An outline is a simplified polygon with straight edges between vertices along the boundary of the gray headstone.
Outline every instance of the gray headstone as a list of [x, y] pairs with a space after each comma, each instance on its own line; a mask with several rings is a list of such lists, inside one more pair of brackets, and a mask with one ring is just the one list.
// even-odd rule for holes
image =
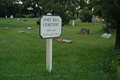
[[112, 34], [109, 34], [105, 33], [100, 36], [103, 38], [107, 38], [108, 39], [112, 37]]
[[30, 30], [33, 28], [29, 27], [26, 29]]
[[89, 29], [83, 28], [81, 30], [81, 34], [83, 34], [88, 35], [90, 31]]
[[93, 23], [97, 23], [97, 19], [93, 19]]
[[13, 19], [13, 15], [11, 15], [10, 18]]
[[5, 18], [7, 18], [7, 15], [5, 15]]
[[24, 31], [17, 31], [20, 33], [24, 33]]
[[5, 30], [9, 30], [9, 28], [5, 28]]

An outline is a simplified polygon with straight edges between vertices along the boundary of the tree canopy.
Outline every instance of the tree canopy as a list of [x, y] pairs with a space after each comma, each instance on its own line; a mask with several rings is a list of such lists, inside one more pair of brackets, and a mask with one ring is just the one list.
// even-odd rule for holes
[[23, 6], [15, 3], [19, 1], [17, 0], [1, 0], [0, 7], [0, 17], [4, 17], [6, 15], [11, 16], [9, 15], [14, 15], [18, 13], [20, 13], [21, 9], [20, 7]]
[[94, 0], [90, 1], [93, 3], [94, 7], [93, 6], [94, 10], [94, 14], [96, 15], [100, 15], [99, 16], [105, 19], [105, 23], [110, 23], [110, 27], [113, 28], [117, 29], [116, 30], [116, 39], [115, 46], [115, 50], [120, 50], [120, 21], [119, 23], [120, 19], [119, 17], [120, 13], [120, 0], [95, 0], [93, 1]]
[[[54, 16], [54, 14], [56, 15], [60, 15], [62, 17], [64, 25], [65, 24], [67, 24], [69, 22], [70, 18], [76, 15], [78, 16], [76, 17], [78, 17], [80, 9], [82, 9], [85, 5], [86, 7], [86, 3], [85, 0], [2, 0], [2, 2], [0, 4], [0, 10], [1, 14], [0, 17], [4, 17], [6, 15], [10, 16], [11, 15], [18, 16], [22, 16], [22, 17], [26, 15], [31, 14], [31, 13], [34, 14], [34, 17], [39, 17], [43, 14], [52, 13]], [[18, 4], [19, 1], [22, 1], [23, 4]]]

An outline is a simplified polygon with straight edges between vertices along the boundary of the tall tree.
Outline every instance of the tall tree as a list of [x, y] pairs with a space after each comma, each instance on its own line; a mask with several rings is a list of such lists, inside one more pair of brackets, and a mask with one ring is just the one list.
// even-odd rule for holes
[[114, 27], [116, 30], [116, 37], [115, 46], [115, 50], [120, 50], [120, 21], [119, 23], [120, 19], [119, 17], [120, 15], [120, 0], [94, 0], [94, 6], [95, 4], [94, 11], [96, 15], [100, 15], [103, 19], [104, 18], [106, 23], [111, 23], [109, 24], [113, 26], [110, 27]]
[[1, 0], [0, 7], [0, 17], [4, 17], [6, 15], [11, 16], [9, 15], [14, 15], [14, 16], [18, 13], [20, 12], [21, 5], [16, 3], [20, 0]]

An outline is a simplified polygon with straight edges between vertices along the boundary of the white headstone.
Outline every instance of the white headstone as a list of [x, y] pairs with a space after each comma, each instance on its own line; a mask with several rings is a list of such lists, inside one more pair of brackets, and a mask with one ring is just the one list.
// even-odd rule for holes
[[103, 33], [101, 37], [104, 38], [108, 38], [108, 39], [112, 37], [112, 34], [110, 34], [104, 33], [104, 35]]
[[102, 23], [104, 20], [105, 19], [102, 19]]
[[20, 33], [24, 33], [24, 31], [17, 31]]
[[5, 30], [9, 30], [9, 28], [5, 28]]
[[7, 18], [7, 15], [5, 15], [5, 18]]
[[10, 18], [13, 19], [13, 15], [11, 15]]
[[30, 30], [33, 28], [29, 27], [26, 29]]
[[75, 26], [75, 21], [72, 21], [72, 26]]

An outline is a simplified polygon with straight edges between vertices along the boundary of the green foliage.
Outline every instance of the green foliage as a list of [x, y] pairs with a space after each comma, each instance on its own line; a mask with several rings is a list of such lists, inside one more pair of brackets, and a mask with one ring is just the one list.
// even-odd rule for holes
[[[13, 0], [15, 1], [9, 0], [2, 0], [2, 3], [0, 3], [0, 14], [1, 12], [0, 17], [2, 14], [2, 17], [6, 15], [9, 15], [10, 17], [11, 14], [17, 17], [30, 17], [29, 13], [30, 14], [33, 13], [34, 15], [34, 17], [41, 17], [42, 14], [52, 13], [53, 14], [60, 15], [63, 20], [64, 25], [65, 24], [68, 24], [69, 22], [69, 20], [67, 20], [72, 18], [72, 20], [77, 13], [77, 17], [79, 16], [79, 12], [82, 8], [86, 6], [86, 2], [83, 0]], [[22, 1], [23, 3], [24, 4], [19, 4], [19, 7], [17, 3], [17, 6], [15, 3], [19, 1]], [[11, 7], [10, 9], [6, 8], [9, 4]], [[28, 10], [28, 8], [32, 8], [34, 10]], [[65, 12], [69, 12], [68, 14]], [[7, 2], [8, 4], [8, 5], [6, 4]], [[16, 7], [14, 6], [15, 4], [16, 6]], [[11, 12], [9, 11], [12, 10]], [[11, 4], [13, 5], [10, 5]]]
[[77, 18], [76, 14], [75, 16], [70, 16], [70, 20], [76, 20]]
[[34, 18], [34, 14], [29, 14], [24, 16], [27, 18]]
[[39, 25], [40, 23], [39, 19], [36, 23]]
[[111, 23], [105, 23], [103, 27], [103, 31], [109, 33], [111, 29], [110, 24]]
[[5, 15], [10, 16], [12, 15], [17, 16], [15, 15], [21, 12], [21, 6], [23, 6], [19, 4], [15, 4], [11, 1], [8, 2], [4, 1], [0, 3], [0, 17], [5, 17]]
[[99, 3], [98, 4], [94, 4], [94, 8], [95, 10], [94, 11], [95, 15], [99, 15], [106, 20], [103, 22], [107, 23], [110, 23], [111, 27], [111, 28], [115, 28], [116, 30], [116, 37], [115, 46], [115, 50], [120, 50], [120, 21], [119, 23], [120, 19], [119, 17], [120, 11], [120, 0], [100, 0], [98, 1], [94, 1]]
[[62, 17], [63, 24], [68, 24], [70, 20], [70, 17], [66, 12]]
[[103, 70], [108, 73], [112, 76], [116, 76], [112, 74], [115, 73], [115, 75], [118, 71], [117, 67], [120, 65], [120, 51], [113, 51], [105, 54], [104, 65]]
[[[94, 11], [93, 11], [95, 15], [99, 15], [101, 17], [105, 19], [105, 23], [110, 23], [114, 29], [116, 26], [117, 26], [120, 20], [118, 17], [120, 13], [120, 5], [119, 0], [101, 0], [99, 1], [93, 1], [94, 7]], [[106, 6], [107, 5], [109, 6]]]
[[76, 6], [74, 6], [72, 5], [69, 10], [69, 14], [72, 16], [74, 16], [76, 13]]
[[91, 13], [88, 9], [84, 8], [80, 13], [80, 18], [82, 22], [91, 22], [92, 20], [92, 11]]
[[51, 13], [51, 9], [52, 10], [54, 5], [54, 1], [53, 0], [49, 1], [47, 0], [44, 0], [40, 1], [38, 5], [40, 5], [42, 8], [43, 12], [42, 13], [44, 14]]
[[62, 19], [63, 24], [68, 24], [70, 20], [70, 16], [66, 13], [64, 7], [59, 5], [61, 4], [60, 3], [56, 3], [53, 8], [55, 16], [56, 15], [60, 15], [60, 16]]

